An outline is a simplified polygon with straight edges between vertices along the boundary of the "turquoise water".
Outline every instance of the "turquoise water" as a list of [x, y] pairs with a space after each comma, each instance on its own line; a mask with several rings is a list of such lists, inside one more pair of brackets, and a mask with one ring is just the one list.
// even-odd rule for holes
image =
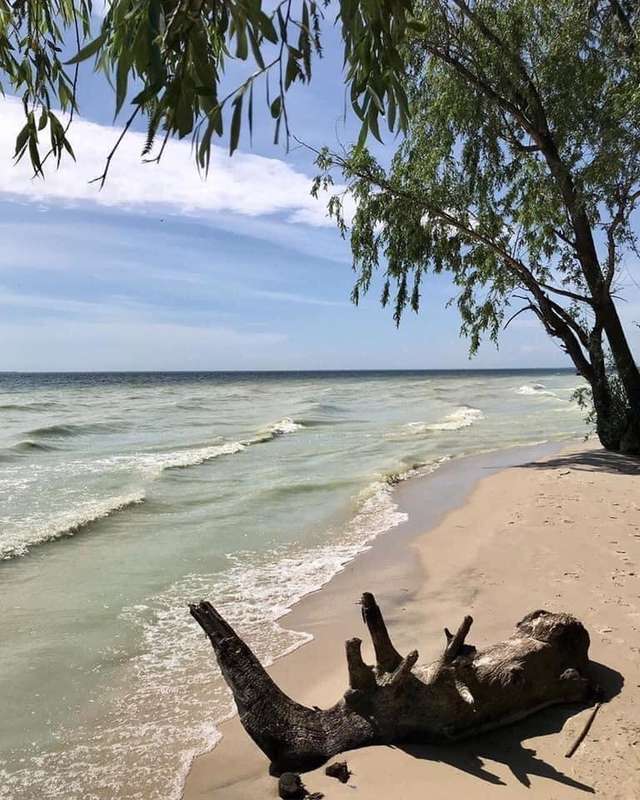
[[393, 483], [398, 479], [435, 470], [444, 460], [521, 443], [558, 440], [586, 432], [581, 413], [570, 398], [580, 379], [570, 371], [462, 372], [24, 375], [0, 374], [0, 639], [0, 688], [0, 797], [14, 800], [111, 798], [177, 799], [192, 756], [212, 746], [218, 736], [215, 724], [232, 710], [227, 690], [214, 673], [211, 654], [186, 609], [188, 601], [205, 597], [215, 601], [266, 662], [299, 645], [306, 637], [283, 630], [276, 621], [299, 597], [323, 584], [377, 536], [393, 529], [404, 517], [394, 502]]

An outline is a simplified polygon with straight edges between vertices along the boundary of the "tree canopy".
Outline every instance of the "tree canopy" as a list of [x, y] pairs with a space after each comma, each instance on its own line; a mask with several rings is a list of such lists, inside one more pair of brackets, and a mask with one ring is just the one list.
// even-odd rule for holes
[[[23, 99], [26, 121], [16, 143], [16, 158], [28, 154], [36, 174], [42, 174], [45, 159], [52, 155], [58, 162], [66, 153], [73, 157], [72, 133], [56, 112], [57, 107], [71, 115], [77, 110], [79, 64], [90, 60], [114, 85], [116, 116], [123, 111], [132, 87], [136, 87], [122, 121], [123, 135], [138, 116], [147, 119], [147, 138], [143, 156], [158, 160], [169, 137], [193, 137], [198, 166], [208, 169], [212, 139], [226, 137], [231, 154], [237, 148], [242, 123], [253, 129], [255, 92], [263, 92], [274, 123], [274, 141], [290, 137], [286, 97], [291, 85], [311, 80], [314, 59], [322, 54], [323, 26], [336, 23], [341, 30], [346, 68], [345, 77], [354, 111], [362, 121], [362, 138], [369, 130], [380, 139], [378, 118], [386, 113], [391, 128], [407, 124], [408, 106], [402, 79], [404, 66], [399, 51], [411, 21], [411, 0], [342, 0], [334, 4], [312, 0], [282, 0], [267, 10], [260, 0], [109, 0], [99, 26], [92, 31], [92, 0], [0, 1], [0, 68], [6, 88]], [[235, 86], [225, 86], [225, 70], [231, 60], [246, 64], [246, 76]], [[65, 61], [61, 54], [71, 43], [76, 54]]]

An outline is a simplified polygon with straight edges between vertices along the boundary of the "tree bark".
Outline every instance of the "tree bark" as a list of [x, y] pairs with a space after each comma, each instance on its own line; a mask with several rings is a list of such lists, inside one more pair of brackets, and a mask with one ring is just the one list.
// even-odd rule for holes
[[376, 666], [368, 666], [361, 657], [361, 640], [354, 638], [345, 643], [349, 687], [334, 706], [324, 710], [303, 706], [287, 696], [273, 682], [250, 649], [211, 604], [205, 601], [190, 606], [191, 613], [210, 639], [224, 677], [232, 690], [243, 727], [271, 761], [271, 774], [314, 769], [341, 752], [369, 745], [418, 741], [435, 743], [450, 742], [506, 725], [553, 704], [585, 701], [592, 687], [587, 676], [589, 635], [580, 622], [569, 615], [536, 610], [520, 621], [510, 638], [479, 651], [465, 642], [473, 621], [467, 615], [454, 635], [445, 628], [446, 642], [441, 658], [431, 664], [416, 667], [419, 653], [415, 650], [403, 657], [394, 648], [373, 594], [365, 593], [361, 599], [363, 617], [375, 648]]
[[[536, 112], [536, 127], [529, 130], [545, 159], [550, 172], [556, 183], [574, 233], [576, 253], [585, 282], [589, 290], [597, 324], [605, 332], [615, 366], [626, 395], [628, 406], [625, 420], [618, 420], [620, 435], [614, 435], [607, 416], [605, 397], [608, 378], [601, 379], [597, 374], [591, 382], [597, 418], [599, 438], [605, 448], [635, 454], [640, 454], [640, 370], [636, 363], [610, 291], [610, 281], [605, 280], [594, 239], [592, 226], [570, 170], [562, 160], [550, 129], [542, 102], [537, 97]], [[573, 361], [580, 368], [572, 354]]]

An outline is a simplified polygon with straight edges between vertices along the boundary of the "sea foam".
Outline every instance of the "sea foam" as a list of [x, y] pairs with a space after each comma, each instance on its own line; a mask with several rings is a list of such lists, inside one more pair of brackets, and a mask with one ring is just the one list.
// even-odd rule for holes
[[[249, 444], [235, 441], [196, 447], [189, 447], [182, 449], [160, 452], [142, 452], [119, 456], [113, 456], [88, 462], [84, 466], [85, 471], [101, 472], [110, 468], [134, 470], [147, 479], [155, 479], [160, 477], [165, 470], [184, 468], [198, 466], [221, 456], [230, 455], [243, 451]], [[83, 468], [83, 462], [78, 462], [78, 470]]]
[[292, 433], [305, 427], [304, 425], [295, 421], [289, 417], [283, 417], [282, 419], [266, 427], [267, 431], [275, 435], [280, 435]]
[[[382, 480], [373, 483], [355, 497], [356, 513], [340, 530], [329, 531], [324, 542], [308, 549], [296, 544], [265, 551], [234, 552], [228, 555], [229, 567], [223, 573], [187, 576], [162, 593], [121, 611], [121, 621], [138, 629], [139, 652], [128, 663], [126, 680], [121, 681], [125, 694], [111, 705], [95, 731], [80, 724], [53, 732], [57, 741], [64, 742], [64, 748], [21, 758], [23, 765], [19, 771], [0, 772], [7, 795], [22, 800], [28, 796], [64, 796], [68, 800], [86, 800], [86, 786], [108, 786], [111, 797], [126, 797], [132, 800], [179, 800], [192, 758], [212, 748], [221, 737], [217, 726], [234, 712], [233, 701], [199, 629], [188, 615], [187, 602], [208, 597], [251, 646], [265, 666], [312, 639], [311, 634], [284, 629], [278, 622], [300, 598], [322, 587], [379, 536], [408, 518], [397, 508], [390, 485]], [[121, 769], [121, 763], [133, 756], [136, 769]]]
[[18, 528], [4, 532], [0, 542], [0, 561], [24, 555], [34, 546], [76, 534], [97, 521], [102, 520], [130, 507], [144, 502], [145, 496], [143, 490], [100, 500], [93, 500], [77, 503], [73, 508], [43, 520], [26, 517]]
[[555, 396], [553, 392], [549, 391], [544, 384], [538, 383], [532, 383], [534, 384], [523, 385], [515, 390], [517, 394], [525, 396]]
[[409, 423], [404, 427], [407, 431], [418, 434], [429, 432], [446, 431], [452, 431], [464, 428], [469, 427], [478, 421], [484, 418], [483, 412], [479, 409], [468, 406], [461, 406], [454, 411], [444, 417], [441, 421], [433, 423], [419, 422], [413, 422]]

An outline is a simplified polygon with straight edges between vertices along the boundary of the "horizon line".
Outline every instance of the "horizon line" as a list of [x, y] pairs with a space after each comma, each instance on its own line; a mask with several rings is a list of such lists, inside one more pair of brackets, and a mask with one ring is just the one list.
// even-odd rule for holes
[[410, 372], [500, 372], [567, 371], [577, 371], [571, 366], [536, 366], [534, 367], [476, 367], [424, 368], [420, 367], [404, 368], [336, 368], [272, 369], [268, 368], [248, 369], [102, 369], [92, 370], [88, 369], [78, 370], [0, 370], [0, 375], [51, 375], [142, 374], [249, 374], [262, 373], [266, 374], [335, 373], [351, 373], [355, 372], [366, 373], [393, 372], [397, 373]]

